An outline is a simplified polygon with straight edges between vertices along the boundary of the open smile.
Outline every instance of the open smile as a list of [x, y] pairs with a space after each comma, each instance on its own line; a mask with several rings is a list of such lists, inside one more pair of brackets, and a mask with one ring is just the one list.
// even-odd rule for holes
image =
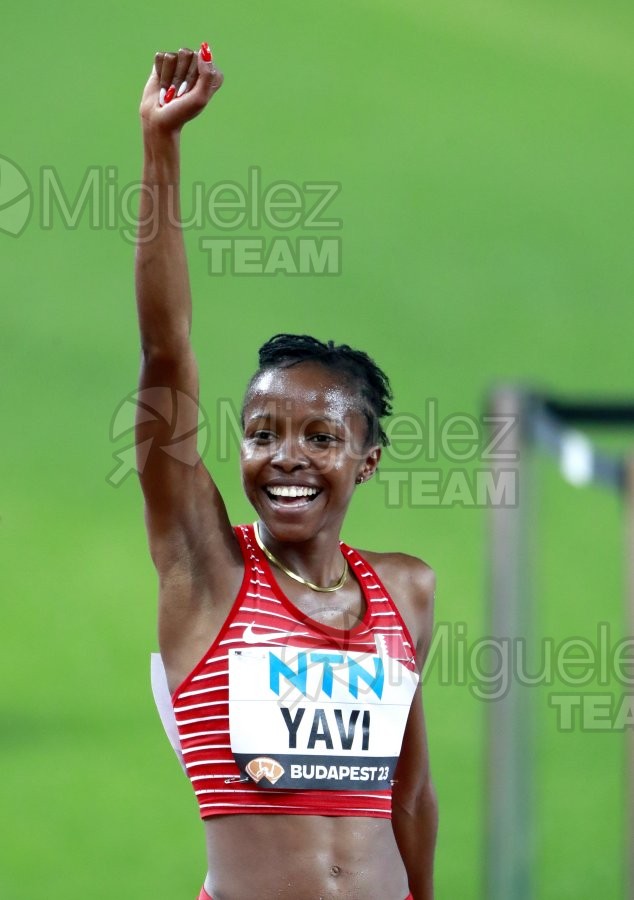
[[268, 485], [264, 487], [264, 491], [272, 504], [279, 507], [290, 508], [301, 508], [309, 505], [322, 493], [321, 489], [313, 486], [294, 484], [287, 485]]

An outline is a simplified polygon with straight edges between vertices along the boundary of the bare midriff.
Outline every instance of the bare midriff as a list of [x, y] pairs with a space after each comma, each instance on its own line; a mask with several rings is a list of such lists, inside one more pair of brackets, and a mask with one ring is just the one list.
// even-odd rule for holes
[[357, 897], [366, 900], [403, 900], [409, 892], [405, 868], [394, 837], [391, 821], [385, 818], [239, 814], [232, 816], [218, 816], [205, 820], [209, 871], [205, 885], [214, 900], [244, 900], [251, 897], [266, 900], [350, 900]]

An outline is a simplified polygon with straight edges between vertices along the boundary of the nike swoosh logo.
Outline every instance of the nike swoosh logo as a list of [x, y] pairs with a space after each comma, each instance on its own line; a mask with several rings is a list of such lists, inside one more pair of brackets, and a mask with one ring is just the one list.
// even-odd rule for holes
[[242, 639], [245, 643], [253, 644], [263, 643], [280, 640], [291, 637], [297, 637], [308, 636], [308, 632], [254, 632], [253, 627], [255, 623], [253, 622], [244, 628]]

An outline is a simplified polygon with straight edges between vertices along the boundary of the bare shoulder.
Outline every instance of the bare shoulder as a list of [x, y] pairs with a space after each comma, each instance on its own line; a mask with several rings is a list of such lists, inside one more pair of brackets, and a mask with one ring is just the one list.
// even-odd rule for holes
[[360, 554], [366, 559], [375, 570], [390, 593], [394, 587], [401, 596], [407, 595], [418, 608], [425, 608], [433, 600], [436, 584], [436, 576], [432, 567], [422, 559], [408, 554], [395, 552], [381, 553], [359, 550]]
[[431, 640], [436, 586], [436, 575], [434, 569], [422, 559], [408, 554], [395, 552], [381, 553], [359, 550], [361, 554], [376, 572], [397, 607], [417, 645], [419, 660], [423, 662]]

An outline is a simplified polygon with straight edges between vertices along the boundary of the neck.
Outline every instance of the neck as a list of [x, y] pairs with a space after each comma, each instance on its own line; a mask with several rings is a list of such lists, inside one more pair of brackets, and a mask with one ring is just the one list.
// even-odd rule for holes
[[322, 531], [314, 537], [306, 541], [290, 542], [280, 541], [275, 538], [262, 522], [259, 521], [257, 530], [263, 545], [279, 562], [302, 580], [323, 587], [332, 586], [339, 581], [346, 566], [346, 562], [341, 552], [338, 534], [334, 536]]

